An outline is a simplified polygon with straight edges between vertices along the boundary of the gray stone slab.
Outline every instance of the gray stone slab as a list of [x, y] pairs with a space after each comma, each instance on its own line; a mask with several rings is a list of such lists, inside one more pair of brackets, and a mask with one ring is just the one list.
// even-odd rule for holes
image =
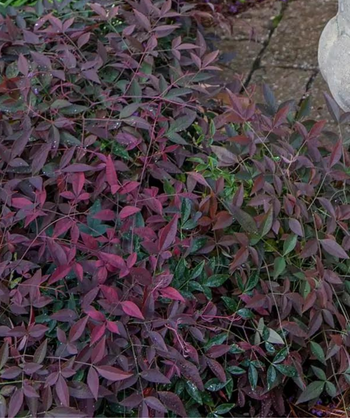
[[262, 66], [280, 66], [307, 69], [316, 69], [318, 66], [317, 55], [319, 38], [326, 23], [336, 14], [337, 8], [337, 0], [295, 0], [290, 2], [277, 29], [275, 31], [271, 39], [261, 62]]
[[[223, 40], [229, 40], [233, 41], [242, 40], [254, 40], [261, 43], [266, 41], [272, 28], [274, 18], [280, 14], [282, 6], [281, 1], [268, 0], [238, 15], [229, 17], [218, 15], [214, 16], [212, 21], [216, 23], [204, 29], [207, 35], [213, 35]], [[220, 42], [216, 44], [220, 47]]]
[[304, 94], [306, 89], [307, 84], [311, 77], [312, 77], [313, 71], [309, 70], [303, 70], [291, 68], [265, 67], [254, 72], [250, 85], [255, 84], [257, 89], [256, 96], [257, 101], [262, 101], [262, 84], [266, 84], [270, 86], [273, 91], [277, 101], [281, 103], [288, 100], [295, 100], [297, 104]]
[[231, 19], [233, 31], [232, 35], [232, 39], [237, 40], [253, 40], [257, 42], [263, 43], [267, 41], [271, 30], [273, 27], [275, 17], [281, 13], [282, 6], [281, 2], [270, 1], [259, 4], [255, 7]]
[[243, 80], [245, 81], [252, 70], [254, 64], [259, 55], [263, 48], [262, 44], [252, 41], [229, 41], [227, 40], [220, 43], [220, 52], [223, 53], [234, 54], [233, 60], [225, 65], [221, 65], [222, 71], [220, 77], [224, 82], [229, 82], [231, 78], [237, 74], [241, 75]]
[[207, 35], [214, 35], [221, 39], [218, 41], [213, 41], [214, 47], [220, 50], [225, 62], [221, 67], [222, 71], [220, 76], [220, 80], [226, 83], [231, 81], [234, 76], [238, 74], [244, 83], [251, 72], [257, 59], [269, 37], [273, 24], [274, 18], [280, 14], [282, 6], [280, 1], [268, 0], [253, 8], [236, 16], [231, 17], [221, 25], [214, 25], [206, 30]]

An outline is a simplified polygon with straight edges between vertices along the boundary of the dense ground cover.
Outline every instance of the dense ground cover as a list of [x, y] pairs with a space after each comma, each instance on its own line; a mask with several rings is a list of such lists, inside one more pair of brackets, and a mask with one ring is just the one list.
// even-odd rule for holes
[[[340, 397], [349, 386], [348, 360], [350, 287], [349, 274], [349, 155], [337, 134], [324, 132], [324, 123], [307, 120], [308, 102], [296, 110], [293, 101], [277, 106], [270, 90], [265, 88], [265, 104], [255, 105], [249, 96], [226, 91], [230, 104], [219, 109], [204, 86], [215, 67], [217, 52], [209, 52], [200, 33], [194, 42], [182, 28], [192, 10], [187, 4], [174, 11], [171, 1], [152, 2], [145, 0], [131, 2], [129, 7], [107, 7], [78, 3], [47, 8], [39, 4], [20, 13], [13, 9], [0, 18], [1, 79], [0, 160], [1, 183], [0, 254], [1, 347], [0, 352], [0, 416], [20, 416], [206, 416], [217, 417], [246, 412], [253, 416], [287, 416], [288, 402], [312, 402]], [[330, 97], [327, 105], [338, 124], [346, 123], [349, 115], [342, 115]]]

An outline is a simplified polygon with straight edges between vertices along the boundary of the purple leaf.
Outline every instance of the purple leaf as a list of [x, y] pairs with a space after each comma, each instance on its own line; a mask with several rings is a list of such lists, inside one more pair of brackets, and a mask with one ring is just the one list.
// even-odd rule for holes
[[100, 375], [104, 378], [113, 382], [121, 381], [127, 379], [134, 375], [131, 373], [129, 373], [114, 367], [106, 365], [107, 366], [100, 366], [96, 367], [96, 369]]
[[166, 407], [169, 410], [182, 417], [187, 417], [187, 414], [183, 404], [180, 398], [175, 394], [171, 392], [158, 391], [158, 395], [160, 399]]
[[145, 398], [144, 401], [147, 405], [149, 407], [152, 409], [162, 413], [166, 413], [167, 411], [167, 410], [161, 402], [156, 398], [152, 396], [149, 396]]
[[59, 399], [62, 405], [65, 406], [69, 407], [69, 392], [67, 384], [65, 378], [61, 375], [59, 375], [58, 379], [55, 386], [56, 392]]
[[347, 254], [339, 244], [335, 241], [331, 239], [322, 239], [324, 240], [320, 240], [321, 245], [324, 250], [329, 254], [335, 257], [341, 258], [344, 259], [348, 259], [349, 257]]
[[169, 384], [171, 383], [169, 379], [159, 371], [155, 369], [149, 369], [151, 370], [147, 370], [140, 373], [140, 376], [144, 379], [150, 382], [155, 383], [165, 384]]
[[87, 382], [88, 386], [96, 401], [97, 401], [98, 397], [99, 387], [99, 378], [98, 374], [94, 368], [95, 367], [90, 367], [89, 370], [87, 378]]
[[87, 323], [89, 318], [90, 317], [86, 316], [85, 317], [81, 319], [71, 327], [69, 334], [69, 341], [72, 342], [73, 342], [79, 339], [84, 332], [86, 328]]
[[23, 403], [24, 398], [23, 391], [22, 389], [16, 389], [11, 396], [9, 403], [8, 412], [8, 418], [13, 418], [17, 415], [21, 408]]
[[137, 207], [130, 206], [126, 206], [120, 211], [119, 215], [120, 219], [124, 220], [125, 219], [139, 212], [140, 212], [141, 209]]
[[121, 305], [123, 310], [127, 315], [140, 319], [145, 319], [142, 313], [139, 308], [134, 302], [128, 301], [123, 301], [125, 302], [121, 302]]
[[168, 225], [162, 229], [159, 235], [159, 243], [158, 247], [160, 251], [164, 251], [170, 247], [173, 243], [175, 239], [177, 232], [178, 215], [175, 215]]

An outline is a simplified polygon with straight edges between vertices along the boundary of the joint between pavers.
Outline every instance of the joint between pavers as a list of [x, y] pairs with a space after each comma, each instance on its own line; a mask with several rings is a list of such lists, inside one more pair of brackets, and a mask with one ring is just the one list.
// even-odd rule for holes
[[273, 65], [263, 65], [259, 66], [259, 69], [277, 68], [280, 69], [287, 69], [294, 70], [305, 71], [309, 72], [310, 71], [318, 71], [318, 67], [316, 66], [308, 66], [310, 67], [295, 65], [288, 65], [290, 64], [282, 65], [284, 64], [279, 65], [275, 65], [271, 64]]
[[299, 102], [299, 108], [303, 101], [304, 100], [305, 100], [311, 91], [315, 81], [316, 78], [319, 74], [320, 72], [317, 68], [312, 74], [306, 84], [304, 93]]
[[279, 16], [279, 20], [277, 25], [271, 29], [268, 36], [266, 41], [264, 43], [262, 48], [254, 62], [252, 66], [251, 70], [246, 79], [244, 83], [244, 85], [241, 91], [243, 93], [249, 85], [253, 76], [254, 72], [261, 68], [261, 62], [264, 55], [270, 43], [270, 41], [274, 33], [275, 32], [282, 21], [289, 4], [288, 5], [288, 2], [282, 4], [282, 8]]

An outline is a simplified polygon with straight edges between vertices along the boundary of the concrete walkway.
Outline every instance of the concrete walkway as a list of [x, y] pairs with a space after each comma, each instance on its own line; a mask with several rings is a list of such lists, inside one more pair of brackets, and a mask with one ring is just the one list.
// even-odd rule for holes
[[258, 6], [231, 19], [232, 27], [232, 33], [216, 34], [222, 39], [214, 44], [228, 58], [223, 66], [223, 77], [228, 83], [234, 74], [240, 74], [246, 86], [257, 85], [258, 100], [261, 96], [261, 85], [265, 83], [272, 88], [278, 101], [282, 102], [293, 99], [298, 103], [305, 97], [310, 96], [312, 105], [311, 118], [326, 119], [331, 123], [323, 95], [328, 89], [319, 72], [317, 58], [318, 44], [320, 35], [326, 24], [337, 12], [337, 0], [290, 0], [286, 2], [268, 0]]

